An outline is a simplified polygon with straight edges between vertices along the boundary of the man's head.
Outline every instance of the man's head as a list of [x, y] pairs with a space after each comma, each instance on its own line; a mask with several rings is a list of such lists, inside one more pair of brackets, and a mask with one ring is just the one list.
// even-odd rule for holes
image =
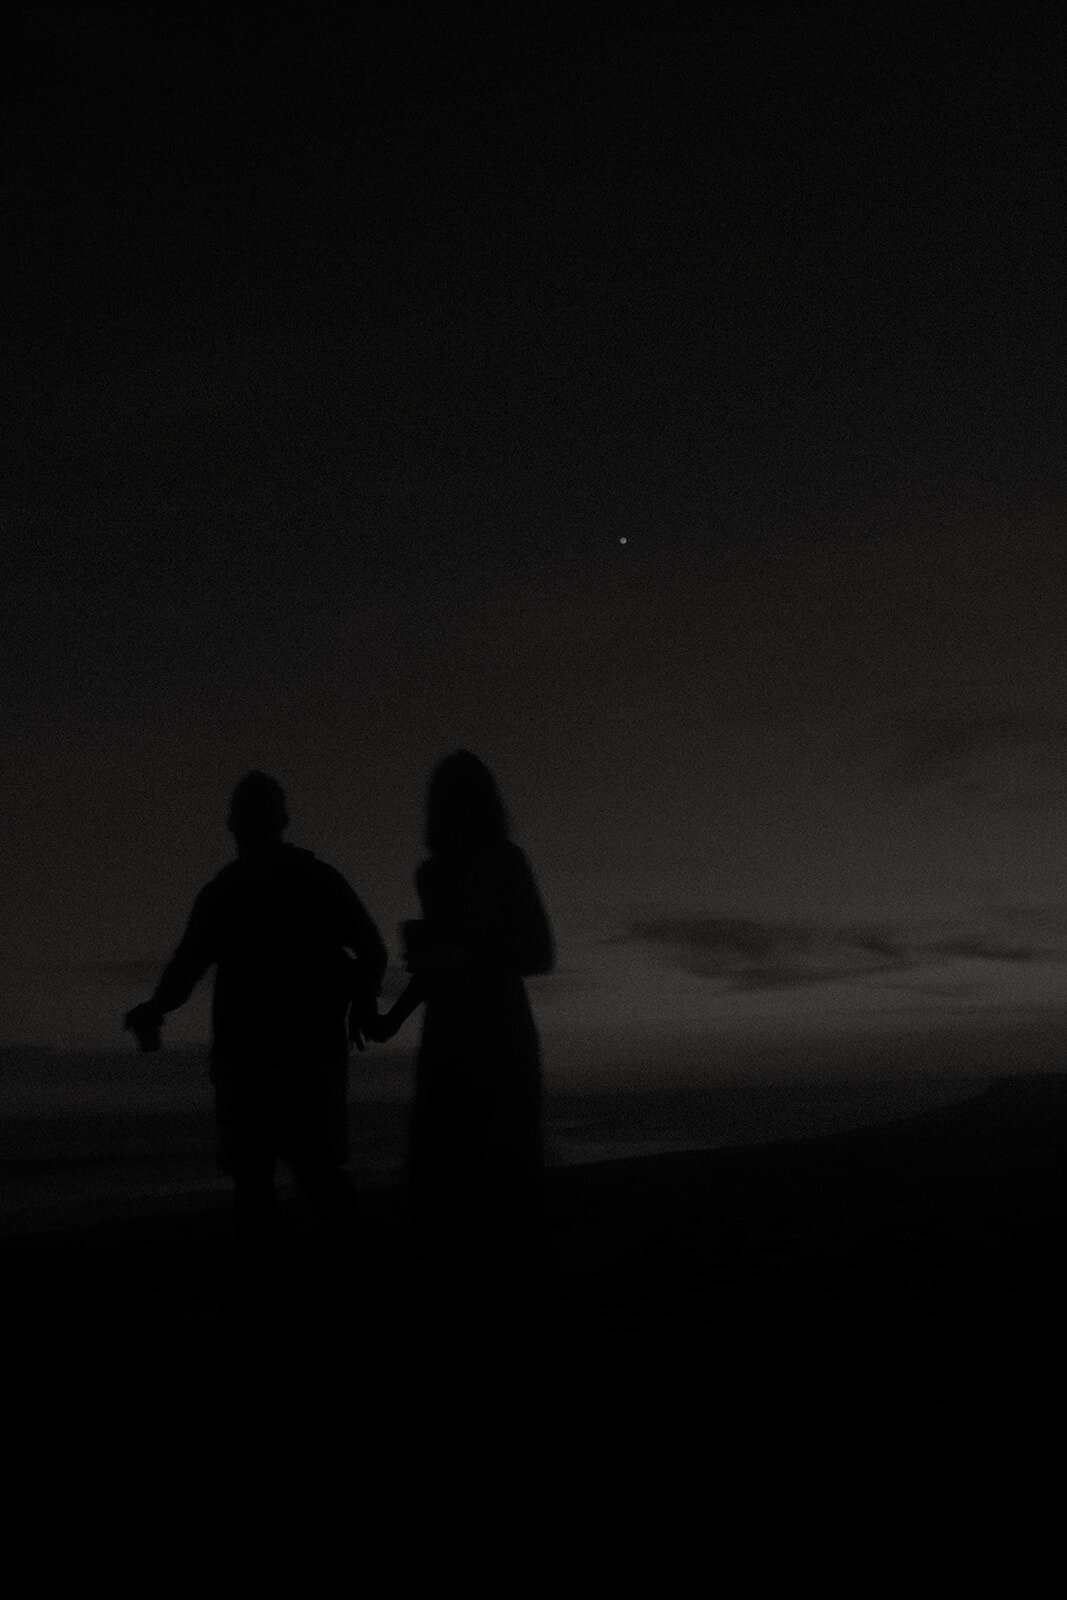
[[262, 848], [279, 843], [288, 822], [284, 793], [277, 781], [261, 771], [251, 771], [240, 780], [233, 791], [227, 824], [235, 839], [239, 851]]

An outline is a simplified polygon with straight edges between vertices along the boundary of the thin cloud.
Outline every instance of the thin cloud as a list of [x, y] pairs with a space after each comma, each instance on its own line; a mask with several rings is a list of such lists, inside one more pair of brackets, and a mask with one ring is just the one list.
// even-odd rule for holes
[[992, 802], [993, 809], [1014, 814], [1037, 814], [1050, 811], [1067, 812], [1067, 783], [1057, 783], [1035, 787], [1027, 791], [997, 796]]
[[[892, 986], [902, 992], [920, 995], [926, 998], [948, 1001], [960, 1001], [981, 992], [983, 986], [972, 983], [949, 983], [917, 979], [903, 981]], [[922, 1014], [926, 1014], [926, 1008], [920, 1006], [917, 1010]]]
[[1051, 949], [1027, 946], [1020, 947], [974, 938], [957, 938], [938, 941], [921, 947], [924, 952], [950, 957], [1025, 963], [1064, 959], [1064, 952]]
[[1060, 806], [1067, 802], [1067, 718], [998, 714], [959, 716], [904, 712], [889, 718], [890, 759], [881, 767], [881, 779], [894, 789], [909, 790], [932, 786], [945, 789], [961, 803], [977, 803], [1005, 812], [1031, 812]]
[[166, 963], [165, 957], [87, 962], [43, 961], [4, 959], [1, 963], [4, 969], [13, 973], [34, 974], [50, 977], [61, 976], [115, 982], [156, 983]]
[[677, 971], [719, 982], [736, 991], [774, 990], [936, 971], [958, 961], [1024, 964], [1067, 961], [1067, 951], [1062, 944], [1039, 945], [1030, 940], [1017, 943], [1000, 932], [928, 932], [765, 922], [751, 919], [669, 917], [634, 921], [618, 941], [659, 949]]
[[730, 987], [744, 991], [797, 987], [906, 968], [912, 961], [896, 940], [883, 931], [864, 928], [843, 930], [741, 919], [662, 918], [633, 922], [622, 940], [654, 946], [669, 952], [673, 965], [690, 974], [726, 982]]
[[115, 980], [152, 981], [158, 979], [165, 963], [163, 959], [146, 959], [120, 960], [83, 964], [78, 970], [89, 976]]

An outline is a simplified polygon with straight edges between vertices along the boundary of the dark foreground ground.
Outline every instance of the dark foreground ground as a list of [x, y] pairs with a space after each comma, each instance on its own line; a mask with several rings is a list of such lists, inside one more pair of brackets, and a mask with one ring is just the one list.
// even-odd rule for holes
[[808, 1140], [552, 1170], [548, 1214], [559, 1279], [526, 1297], [457, 1293], [429, 1279], [410, 1254], [402, 1192], [388, 1188], [365, 1192], [369, 1250], [356, 1261], [341, 1261], [293, 1194], [284, 1261], [267, 1280], [246, 1283], [237, 1270], [226, 1208], [191, 1208], [69, 1232], [5, 1241], [2, 1254], [10, 1395], [30, 1437], [54, 1438], [91, 1412], [95, 1428], [141, 1428], [164, 1449], [227, 1450], [257, 1421], [275, 1433], [290, 1422], [373, 1453], [376, 1441], [455, 1438], [485, 1425], [558, 1436], [635, 1437], [639, 1428], [721, 1458], [744, 1440], [774, 1454], [776, 1440], [848, 1440], [918, 1456], [1002, 1437], [1023, 1453], [1062, 1433], [1067, 1312], [1067, 1078], [1045, 1076], [1004, 1081], [969, 1101], [888, 1125]]

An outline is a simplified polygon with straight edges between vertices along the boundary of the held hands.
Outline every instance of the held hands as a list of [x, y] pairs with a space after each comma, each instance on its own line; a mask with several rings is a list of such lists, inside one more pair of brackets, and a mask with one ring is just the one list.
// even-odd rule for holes
[[389, 1015], [384, 1016], [377, 1015], [363, 1019], [362, 1030], [366, 1038], [376, 1043], [383, 1043], [392, 1038], [398, 1030], [398, 1024], [391, 1021]]
[[348, 1034], [350, 1042], [362, 1053], [365, 1049], [366, 1040], [375, 1038], [374, 1030], [378, 1022], [376, 1002], [357, 1008], [354, 1004], [350, 1011], [348, 1022]]
[[136, 1006], [126, 1013], [123, 1020], [124, 1029], [133, 1032], [141, 1052], [153, 1052], [161, 1049], [161, 1015], [148, 1001]]
[[378, 1013], [376, 1001], [357, 1013], [355, 1009], [351, 1012], [349, 1023], [349, 1038], [360, 1051], [364, 1051], [366, 1042], [383, 1043], [394, 1036], [400, 1025], [400, 1021], [391, 1021], [389, 1015], [382, 1016]]

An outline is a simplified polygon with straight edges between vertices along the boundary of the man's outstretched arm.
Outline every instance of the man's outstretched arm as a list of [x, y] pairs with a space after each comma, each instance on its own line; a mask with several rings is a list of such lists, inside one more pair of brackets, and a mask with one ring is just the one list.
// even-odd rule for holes
[[166, 1014], [184, 1004], [217, 955], [213, 933], [214, 919], [207, 891], [202, 891], [195, 903], [186, 929], [173, 955], [167, 964], [150, 999], [133, 1008], [124, 1016], [124, 1027], [134, 1033], [142, 1051], [160, 1049], [160, 1027]]

